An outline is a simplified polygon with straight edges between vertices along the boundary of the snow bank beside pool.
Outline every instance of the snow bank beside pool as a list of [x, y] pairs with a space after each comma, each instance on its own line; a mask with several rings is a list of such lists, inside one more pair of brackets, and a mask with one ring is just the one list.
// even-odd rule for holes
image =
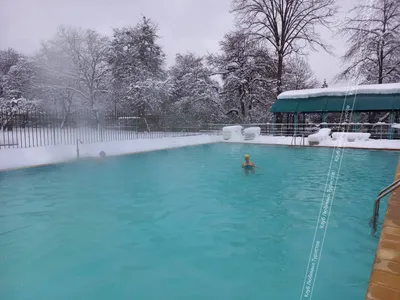
[[239, 142], [242, 138], [242, 131], [243, 127], [240, 125], [236, 125], [234, 126], [225, 126], [222, 131], [224, 140], [228, 140], [235, 141]]
[[[221, 137], [206, 135], [197, 135], [199, 136], [178, 137], [154, 139], [139, 139], [126, 141], [122, 141], [87, 144], [79, 144], [79, 150], [80, 158], [99, 157], [100, 151], [105, 151], [108, 156], [130, 154], [142, 152], [175, 148], [194, 145], [207, 144], [221, 141]], [[73, 161], [77, 159], [76, 145], [61, 145], [59, 146], [51, 146], [30, 148], [12, 149], [0, 149], [0, 170], [14, 169], [35, 166]]]
[[369, 133], [350, 132], [336, 132], [332, 134], [332, 138], [333, 140], [340, 139], [346, 139], [349, 141], [361, 140], [366, 141], [370, 138], [371, 134]]
[[251, 127], [244, 129], [244, 140], [255, 140], [259, 138], [261, 134], [261, 128], [259, 127]]
[[346, 140], [339, 141], [341, 140], [326, 140], [324, 141], [319, 145], [323, 146], [328, 147], [339, 147], [339, 146], [343, 147], [352, 148], [375, 149], [383, 149], [396, 150], [400, 150], [400, 140], [375, 140], [371, 139], [367, 140], [358, 140], [350, 141], [346, 139]]
[[[353, 142], [349, 142], [346, 140], [338, 140], [326, 139], [321, 141], [319, 145], [311, 146], [314, 147], [338, 147], [351, 148], [374, 149], [379, 149], [400, 150], [400, 140], [374, 140], [370, 139], [366, 141], [360, 140], [356, 140]], [[241, 143], [248, 143], [276, 145], [291, 145], [292, 141], [296, 145], [300, 145], [302, 141], [301, 137], [297, 137], [295, 143], [293, 137], [271, 136], [261, 136], [255, 141], [248, 141], [242, 140]], [[307, 137], [304, 137], [305, 141], [305, 145], [308, 146], [308, 142]], [[230, 143], [232, 141], [223, 141], [226, 143]]]
[[309, 135], [307, 139], [309, 144], [316, 145], [320, 144], [323, 141], [328, 139], [331, 132], [331, 129], [325, 128], [321, 128], [317, 133]]

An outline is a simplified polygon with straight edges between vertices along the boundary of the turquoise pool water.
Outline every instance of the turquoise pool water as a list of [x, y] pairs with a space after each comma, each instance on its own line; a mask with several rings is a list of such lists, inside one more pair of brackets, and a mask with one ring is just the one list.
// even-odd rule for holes
[[[0, 299], [34, 299], [47, 300], [94, 299], [299, 299], [303, 284], [314, 232], [328, 170], [332, 149], [322, 149], [216, 144], [119, 157], [97, 162], [91, 161], [0, 173]], [[384, 186], [391, 183], [399, 154], [388, 152], [347, 150], [344, 155], [340, 176], [314, 288], [313, 299], [364, 299], [377, 242], [370, 234], [368, 223], [375, 195]], [[240, 167], [244, 153], [248, 153], [260, 168], [255, 175], [245, 176]]]

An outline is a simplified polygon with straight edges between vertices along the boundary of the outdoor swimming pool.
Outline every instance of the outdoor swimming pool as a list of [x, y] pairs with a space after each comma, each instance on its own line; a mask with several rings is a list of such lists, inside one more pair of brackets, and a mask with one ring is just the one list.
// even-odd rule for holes
[[[323, 193], [333, 149], [321, 148], [315, 149], [233, 144], [215, 144], [154, 152], [108, 159], [104, 161], [90, 161], [0, 173], [0, 299], [96, 299], [299, 299], [302, 288]], [[379, 151], [345, 150], [342, 166], [325, 241], [314, 288], [313, 299], [364, 299], [378, 239], [370, 236], [368, 222], [376, 193], [392, 181], [398, 157], [397, 153]], [[255, 175], [245, 176], [240, 167], [244, 153], [250, 153], [252, 160], [261, 167]], [[381, 222], [385, 209], [381, 206]]]

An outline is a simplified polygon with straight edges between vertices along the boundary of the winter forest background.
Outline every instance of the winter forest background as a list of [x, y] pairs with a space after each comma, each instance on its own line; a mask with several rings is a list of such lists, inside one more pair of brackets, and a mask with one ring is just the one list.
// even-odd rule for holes
[[104, 36], [94, 30], [64, 25], [55, 30], [54, 38], [43, 42], [35, 55], [27, 56], [12, 49], [0, 50], [0, 112], [17, 108], [22, 111], [61, 112], [67, 122], [68, 116], [83, 110], [117, 115], [123, 113], [138, 116], [166, 116], [177, 122], [192, 124], [240, 122], [267, 122], [271, 120], [270, 108], [279, 93], [288, 90], [328, 87], [323, 79], [315, 78], [306, 58], [309, 51], [333, 51], [328, 41], [323, 41], [316, 31], [319, 27], [324, 26], [347, 38], [347, 50], [342, 58], [343, 69], [336, 79], [350, 82], [367, 83], [383, 83], [400, 82], [400, 0], [378, 0], [354, 7], [340, 23], [340, 27], [333, 27], [332, 23], [338, 19], [335, 0], [232, 0], [232, 12], [235, 16], [236, 25], [220, 42], [220, 52], [199, 56], [195, 53], [178, 53], [172, 66], [167, 68], [165, 63], [166, 57], [159, 41], [157, 21], [144, 16], [138, 24], [131, 24], [113, 30], [113, 36]]

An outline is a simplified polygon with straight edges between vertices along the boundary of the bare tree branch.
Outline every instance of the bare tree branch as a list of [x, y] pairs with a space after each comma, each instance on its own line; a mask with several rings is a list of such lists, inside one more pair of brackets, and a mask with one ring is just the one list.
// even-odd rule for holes
[[293, 53], [299, 53], [302, 48], [309, 47], [313, 50], [321, 48], [331, 54], [331, 47], [324, 43], [317, 32], [315, 27], [320, 26], [330, 28], [331, 21], [337, 10], [334, 0], [233, 0], [233, 11], [235, 14], [237, 23], [243, 28], [258, 39], [266, 41], [271, 45], [278, 58], [277, 63], [277, 75], [276, 82], [278, 95], [282, 90], [282, 81], [284, 62], [284, 58], [289, 56]]
[[348, 49], [342, 57], [342, 61], [347, 67], [341, 73], [336, 76], [336, 80], [346, 79], [356, 73], [360, 75], [365, 83], [386, 83], [400, 81], [400, 1], [396, 0], [376, 0], [371, 4], [355, 6], [350, 12], [349, 15], [342, 24], [338, 34], [347, 38]]

